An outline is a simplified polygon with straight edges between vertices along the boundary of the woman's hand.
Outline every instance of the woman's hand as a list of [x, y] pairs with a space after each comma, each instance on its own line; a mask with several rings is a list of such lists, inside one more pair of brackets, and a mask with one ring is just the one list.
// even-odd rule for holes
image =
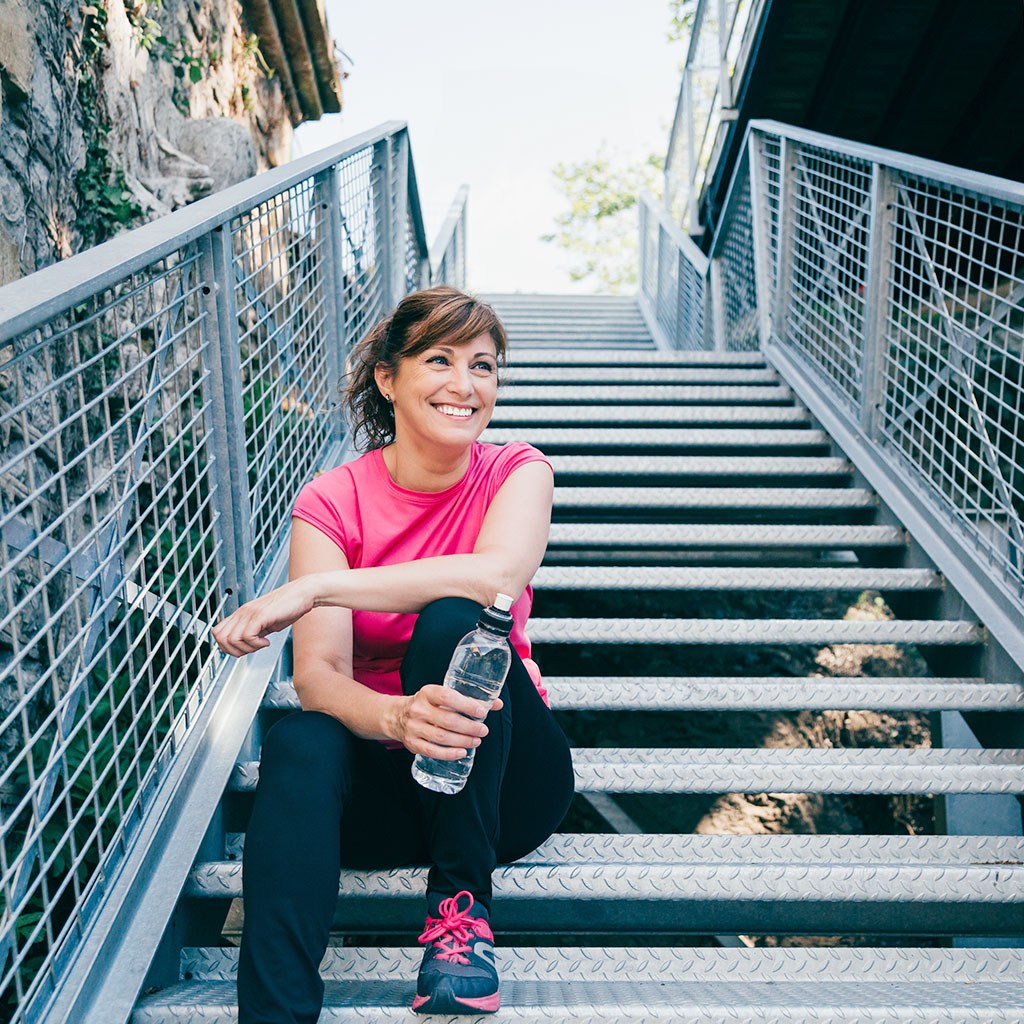
[[267, 634], [282, 630], [314, 608], [316, 595], [314, 573], [292, 581], [243, 605], [213, 628], [212, 633], [221, 651], [238, 657], [268, 646], [271, 642], [265, 638]]
[[479, 744], [488, 731], [481, 719], [492, 709], [500, 709], [504, 703], [498, 698], [491, 704], [472, 698], [440, 685], [429, 684], [422, 687], [416, 694], [401, 698], [389, 732], [411, 752], [442, 760], [458, 760]]

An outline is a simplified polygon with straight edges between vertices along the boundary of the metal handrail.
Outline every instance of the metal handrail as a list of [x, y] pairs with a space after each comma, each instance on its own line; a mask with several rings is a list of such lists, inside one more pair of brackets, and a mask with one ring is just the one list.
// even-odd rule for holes
[[[346, 439], [336, 392], [346, 353], [405, 292], [431, 283], [429, 257], [405, 124], [392, 122], [240, 184], [0, 289], [0, 427], [6, 442], [0, 477], [0, 640], [10, 652], [0, 672], [0, 871], [0, 998], [11, 1021], [125, 1019], [266, 685], [276, 672], [280, 643], [239, 665], [218, 654], [209, 627], [257, 591], [284, 578], [290, 508], [305, 479], [339, 460]], [[452, 243], [464, 272], [464, 195]]]
[[466, 269], [466, 242], [467, 208], [469, 186], [464, 184], [458, 189], [445, 218], [430, 249], [431, 278], [437, 283], [447, 283], [459, 288], [465, 287]]

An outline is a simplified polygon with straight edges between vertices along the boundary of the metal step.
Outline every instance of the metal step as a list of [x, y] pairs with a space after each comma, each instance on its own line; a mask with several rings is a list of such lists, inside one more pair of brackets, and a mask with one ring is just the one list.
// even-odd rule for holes
[[529, 367], [517, 365], [502, 372], [500, 378], [503, 386], [515, 386], [577, 383], [582, 384], [655, 385], [678, 384], [725, 384], [734, 386], [758, 384], [777, 384], [780, 378], [775, 370], [766, 368], [696, 366], [692, 367], [589, 367], [570, 364], [563, 366]]
[[788, 477], [815, 476], [836, 477], [851, 474], [851, 463], [844, 458], [814, 456], [722, 455], [707, 456], [655, 455], [603, 455], [557, 455], [549, 457], [557, 479], [562, 476], [623, 476], [656, 478], [660, 476], [729, 477]]
[[541, 566], [531, 581], [535, 590], [560, 591], [708, 591], [712, 590], [781, 592], [786, 591], [925, 591], [942, 589], [943, 580], [940, 574], [925, 569], [728, 567], [720, 566], [693, 567], [661, 566]]
[[584, 644], [715, 644], [809, 644], [818, 645], [842, 643], [941, 645], [971, 645], [984, 642], [985, 628], [975, 622], [948, 620], [745, 619], [677, 619], [625, 618], [609, 619], [570, 618], [530, 618], [529, 633], [533, 643]]
[[[498, 947], [494, 952], [501, 982], [502, 1008], [495, 1020], [534, 1022], [568, 1021], [700, 1024], [858, 1021], [862, 1022], [958, 1024], [1019, 1022], [1024, 998], [1024, 971], [1019, 950], [701, 949], [567, 947], [521, 948]], [[326, 983], [322, 1022], [408, 1021], [422, 950], [373, 947], [329, 950], [320, 969]], [[134, 1024], [179, 1024], [183, 1021], [225, 1022], [236, 1020], [237, 950], [187, 950], [182, 955], [182, 975], [194, 978], [142, 999], [133, 1016]]]
[[548, 349], [534, 349], [524, 353], [513, 351], [509, 367], [558, 365], [571, 366], [691, 366], [762, 367], [766, 365], [763, 355], [758, 352], [716, 352], [704, 351], [670, 352], [659, 350], [618, 352], [606, 349], [584, 350], [566, 350], [555, 347]]
[[692, 448], [745, 448], [822, 447], [830, 443], [824, 431], [811, 429], [791, 430], [780, 429], [652, 428], [555, 428], [533, 427], [505, 428], [497, 427], [486, 429], [480, 439], [484, 442], [502, 444], [520, 441], [535, 445], [544, 450], [578, 448], [643, 448], [664, 447], [677, 449]]
[[[871, 793], [875, 794], [1024, 793], [1024, 749], [895, 748], [573, 748], [577, 792], [612, 793]], [[228, 788], [241, 793], [255, 789], [260, 763], [246, 760], [235, 765]]]
[[[710, 710], [748, 711], [825, 710], [956, 710], [1024, 711], [1024, 683], [986, 683], [982, 678], [830, 677], [543, 677], [553, 710], [621, 710], [654, 711]], [[262, 704], [263, 708], [295, 710], [300, 706], [291, 681], [280, 681], [268, 687]]]
[[635, 509], [639, 514], [654, 509], [733, 509], [770, 510], [793, 509], [863, 509], [878, 506], [877, 496], [869, 490], [857, 488], [741, 487], [555, 487], [553, 506], [557, 509]]
[[775, 548], [848, 549], [905, 546], [907, 537], [902, 529], [890, 526], [722, 524], [583, 523], [556, 523], [550, 527], [548, 550], [559, 547], [622, 547], [707, 549], [716, 548]]
[[792, 393], [787, 385], [672, 385], [513, 385], [499, 389], [498, 405], [535, 403], [581, 405], [596, 403], [689, 404], [708, 403], [733, 404], [780, 403], [792, 401]]
[[597, 424], [624, 425], [648, 424], [737, 425], [741, 424], [760, 425], [770, 424], [787, 425], [810, 422], [810, 416], [806, 409], [795, 406], [739, 406], [621, 405], [617, 406], [573, 405], [523, 406], [498, 404], [490, 422], [492, 426], [515, 424], [586, 424], [591, 427]]

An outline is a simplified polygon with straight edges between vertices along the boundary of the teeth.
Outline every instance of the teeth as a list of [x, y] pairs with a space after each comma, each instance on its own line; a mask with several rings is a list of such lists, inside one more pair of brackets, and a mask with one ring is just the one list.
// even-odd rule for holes
[[446, 405], [440, 405], [436, 407], [443, 413], [453, 416], [464, 418], [471, 416], [473, 409], [455, 407]]

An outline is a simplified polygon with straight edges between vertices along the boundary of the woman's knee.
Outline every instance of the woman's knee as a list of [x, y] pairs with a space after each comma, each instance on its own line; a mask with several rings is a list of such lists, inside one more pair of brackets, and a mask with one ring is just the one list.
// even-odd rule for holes
[[297, 785], [307, 787], [319, 781], [333, 782], [346, 773], [353, 760], [355, 736], [339, 721], [326, 713], [312, 711], [299, 711], [282, 719], [269, 730], [262, 744], [260, 778], [281, 777], [294, 779]]
[[400, 672], [404, 692], [408, 694], [429, 683], [441, 683], [454, 649], [460, 640], [476, 626], [482, 606], [471, 600], [459, 597], [444, 597], [429, 603], [419, 612]]

